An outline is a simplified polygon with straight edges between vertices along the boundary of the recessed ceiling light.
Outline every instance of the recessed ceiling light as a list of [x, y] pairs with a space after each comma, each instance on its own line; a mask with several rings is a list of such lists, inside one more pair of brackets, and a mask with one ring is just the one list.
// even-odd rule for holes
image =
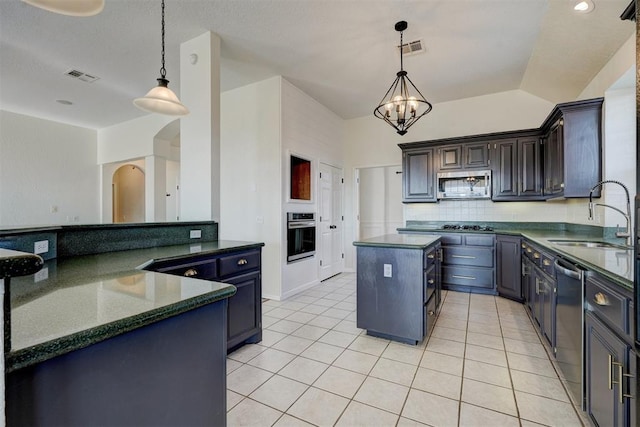
[[595, 6], [592, 0], [580, 0], [575, 2], [574, 9], [575, 11], [581, 13], [588, 13], [592, 11], [595, 7]]
[[67, 100], [60, 99], [55, 101], [58, 103], [64, 105], [73, 105], [73, 102]]

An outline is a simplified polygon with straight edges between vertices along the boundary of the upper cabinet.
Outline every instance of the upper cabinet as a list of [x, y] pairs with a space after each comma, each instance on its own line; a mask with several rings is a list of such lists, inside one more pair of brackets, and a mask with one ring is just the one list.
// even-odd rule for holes
[[[543, 125], [544, 181], [544, 194], [546, 198], [564, 197], [569, 198], [588, 197], [591, 188], [602, 179], [601, 157], [602, 141], [602, 108], [603, 98], [560, 104], [553, 110]], [[599, 190], [593, 193], [598, 197]]]
[[[492, 201], [507, 201], [544, 200], [558, 197], [573, 198], [588, 197], [591, 187], [601, 180], [601, 150], [602, 108], [603, 98], [558, 104], [540, 128], [399, 144], [403, 152], [403, 202], [436, 202], [435, 175], [437, 171], [485, 169], [492, 169]], [[593, 194], [599, 198], [600, 189]]]

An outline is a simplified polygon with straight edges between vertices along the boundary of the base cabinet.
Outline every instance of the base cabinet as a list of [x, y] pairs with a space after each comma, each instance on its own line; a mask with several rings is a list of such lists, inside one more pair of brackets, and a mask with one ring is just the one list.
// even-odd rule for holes
[[523, 300], [521, 277], [521, 239], [518, 237], [497, 235], [496, 243], [496, 284], [498, 293], [502, 296], [520, 301]]

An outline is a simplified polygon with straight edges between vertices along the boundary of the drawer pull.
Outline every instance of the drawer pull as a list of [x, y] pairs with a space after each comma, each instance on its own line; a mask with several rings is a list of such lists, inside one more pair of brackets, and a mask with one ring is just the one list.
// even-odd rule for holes
[[528, 252], [526, 253], [531, 253], [533, 252], [532, 248], [528, 247], [527, 247], [526, 251]]
[[540, 254], [536, 252], [533, 254], [533, 256], [535, 259], [539, 259], [540, 258]]
[[435, 282], [435, 280], [433, 279], [429, 279], [427, 282], [430, 284], [434, 284]]
[[186, 277], [194, 277], [198, 275], [198, 271], [196, 269], [192, 268], [191, 268], [187, 270], [186, 270], [183, 275]]
[[550, 260], [546, 259], [543, 259], [543, 265], [548, 266], [550, 266], [552, 264]]
[[453, 278], [468, 280], [476, 280], [476, 277], [470, 276], [456, 275], [452, 275]]
[[246, 259], [242, 258], [243, 259], [238, 260], [237, 265], [240, 266], [245, 265], [249, 262]]
[[606, 306], [610, 305], [610, 304], [606, 295], [600, 292], [599, 292], [594, 295], [593, 300], [596, 305], [602, 306]]
[[432, 259], [436, 258], [435, 257], [435, 253], [433, 252], [429, 253], [427, 256], [427, 258]]
[[429, 310], [428, 313], [429, 316], [433, 316], [435, 313], [435, 311], [431, 310]]
[[452, 255], [452, 258], [472, 259], [476, 259], [476, 257], [475, 256], [463, 255]]
[[522, 243], [521, 246], [522, 249], [526, 249], [526, 244], [524, 243]]

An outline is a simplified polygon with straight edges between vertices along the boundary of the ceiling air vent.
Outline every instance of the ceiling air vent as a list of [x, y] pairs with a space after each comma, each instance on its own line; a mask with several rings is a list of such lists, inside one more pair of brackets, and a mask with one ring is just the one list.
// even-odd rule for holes
[[92, 83], [99, 79], [99, 77], [94, 76], [78, 70], [74, 69], [71, 69], [67, 71], [66, 70], [65, 74], [71, 77], [76, 78], [85, 82]]
[[[415, 40], [402, 45], [402, 54], [405, 56], [409, 55], [413, 55], [426, 52], [426, 50], [424, 46], [424, 42], [421, 40]], [[398, 48], [400, 49], [400, 45]]]

